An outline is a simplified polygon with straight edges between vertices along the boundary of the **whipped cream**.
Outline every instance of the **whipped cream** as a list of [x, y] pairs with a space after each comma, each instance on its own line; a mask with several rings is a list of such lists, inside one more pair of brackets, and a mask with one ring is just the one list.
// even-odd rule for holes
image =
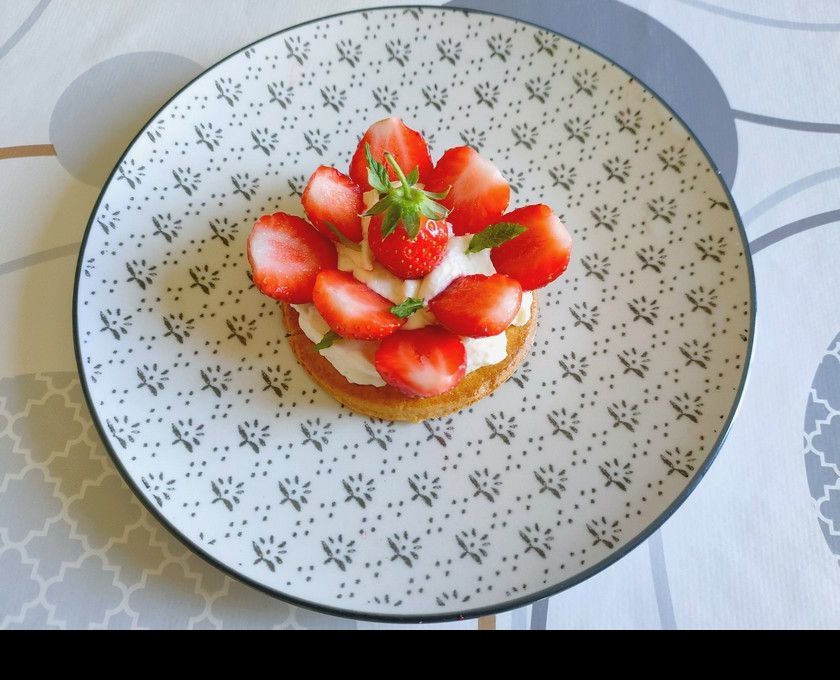
[[[488, 249], [473, 253], [466, 253], [471, 236], [452, 236], [448, 242], [446, 252], [440, 264], [422, 280], [401, 280], [374, 260], [367, 239], [370, 217], [361, 217], [363, 237], [360, 249], [336, 243], [338, 254], [338, 269], [352, 273], [356, 279], [395, 304], [399, 304], [409, 297], [422, 298], [426, 303], [442, 292], [457, 278], [473, 274], [491, 275], [496, 273]], [[386, 384], [374, 367], [374, 356], [378, 342], [341, 339], [320, 352], [348, 381], [355, 384], [381, 386]], [[495, 336], [480, 338], [461, 337], [466, 353], [467, 373], [503, 361], [507, 355], [507, 334], [503, 332]], [[298, 322], [306, 337], [317, 344], [329, 330], [328, 325], [313, 304], [291, 305], [299, 314]], [[409, 316], [402, 329], [410, 330], [436, 324], [436, 319], [426, 306]], [[533, 295], [530, 291], [523, 291], [521, 306], [511, 325], [523, 326], [530, 320]], [[372, 190], [362, 195], [366, 208], [370, 208], [378, 199], [378, 192]]]
[[349, 246], [337, 244], [338, 258], [338, 268], [343, 271], [352, 272], [353, 276], [375, 292], [396, 304], [403, 302], [408, 297], [416, 297], [421, 284], [421, 280], [405, 280], [398, 278], [377, 262], [373, 262], [368, 266], [364, 253]]
[[523, 291], [522, 298], [519, 310], [517, 314], [510, 325], [517, 326], [524, 326], [530, 320], [533, 301], [533, 295], [532, 291]]
[[[507, 335], [504, 331], [498, 335], [479, 338], [461, 337], [466, 350], [467, 374], [482, 367], [499, 363], [507, 357]], [[531, 291], [523, 291], [521, 306], [511, 325], [516, 326], [523, 326], [530, 320], [533, 295]]]
[[[374, 358], [378, 342], [347, 339], [338, 339], [331, 346], [319, 352], [350, 382], [361, 385], [383, 386], [386, 384], [375, 368]], [[466, 353], [466, 372], [469, 373], [485, 366], [497, 364], [507, 357], [507, 339], [506, 332], [497, 335], [480, 338], [461, 337]], [[291, 305], [298, 313], [298, 323], [307, 339], [317, 344], [329, 330], [328, 325], [312, 303]], [[403, 328], [408, 329], [408, 323]]]
[[496, 272], [490, 257], [490, 250], [486, 249], [475, 253], [466, 253], [472, 235], [465, 236], [453, 236], [448, 240], [445, 256], [440, 264], [422, 280], [419, 289], [419, 296], [427, 302], [442, 292], [456, 279], [463, 276], [474, 274], [492, 275]]
[[506, 332], [497, 335], [479, 338], [461, 338], [466, 351], [466, 371], [469, 373], [485, 366], [497, 364], [505, 359], [507, 355], [507, 339]]
[[[380, 387], [386, 384], [374, 366], [374, 356], [378, 346], [378, 342], [347, 339], [342, 339], [320, 352], [349, 382], [361, 385], [371, 385]], [[330, 329], [328, 325], [312, 303], [291, 305], [298, 313], [298, 324], [308, 339], [317, 344]]]

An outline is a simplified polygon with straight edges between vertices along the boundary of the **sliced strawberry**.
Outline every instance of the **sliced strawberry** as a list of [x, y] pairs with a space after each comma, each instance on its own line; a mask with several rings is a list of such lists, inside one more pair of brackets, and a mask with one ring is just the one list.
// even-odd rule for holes
[[521, 224], [527, 228], [524, 233], [492, 249], [491, 258], [496, 270], [518, 280], [524, 290], [531, 290], [542, 287], [559, 277], [567, 268], [571, 254], [572, 240], [564, 225], [548, 206], [541, 204], [522, 207], [502, 216], [499, 221]]
[[449, 239], [449, 226], [445, 220], [431, 220], [421, 215], [419, 219], [419, 230], [414, 241], [409, 237], [405, 229], [399, 228], [386, 237], [382, 238], [382, 215], [376, 215], [371, 220], [368, 232], [368, 242], [376, 260], [396, 276], [403, 279], [415, 279], [422, 278], [438, 265], [443, 259]]
[[472, 337], [485, 337], [499, 334], [509, 326], [518, 312], [522, 299], [522, 288], [516, 280], [502, 274], [489, 275], [476, 274], [462, 277], [455, 280], [441, 293], [429, 302], [429, 309], [443, 326], [457, 335]]
[[337, 253], [333, 243], [318, 233], [311, 225], [301, 218], [280, 212], [265, 216], [258, 218], [247, 240], [247, 256], [252, 269], [253, 281], [260, 291], [273, 298], [295, 304], [300, 304], [312, 301], [312, 293], [316, 277], [321, 270], [337, 267]]
[[469, 145], [448, 149], [440, 158], [424, 187], [431, 192], [442, 192], [451, 187], [449, 194], [439, 202], [452, 211], [447, 220], [452, 224], [455, 235], [475, 233], [491, 223], [496, 222], [509, 205], [510, 189], [508, 182], [491, 162], [481, 156]]
[[[419, 170], [419, 176], [421, 181], [431, 173], [433, 167], [426, 142], [420, 133], [406, 126], [399, 118], [390, 117], [372, 124], [360, 141], [351, 160], [349, 175], [365, 192], [371, 188], [368, 182], [368, 170], [365, 153], [365, 144], [369, 144], [374, 158], [381, 163], [385, 162], [384, 152], [388, 151], [394, 155], [398, 164], [408, 175], [416, 166]], [[390, 180], [397, 180], [397, 174], [389, 167]]]
[[315, 307], [333, 331], [344, 338], [366, 340], [379, 340], [397, 331], [407, 321], [391, 313], [392, 302], [381, 296], [353, 277], [351, 273], [333, 269], [322, 271], [317, 277], [312, 296]]
[[301, 197], [302, 204], [308, 218], [316, 229], [334, 241], [340, 241], [342, 236], [350, 241], [357, 243], [362, 240], [362, 231], [360, 214], [365, 210], [361, 188], [347, 176], [332, 167], [322, 165], [317, 168], [310, 178]]
[[466, 351], [460, 339], [449, 331], [436, 326], [429, 326], [419, 329], [398, 332], [384, 339], [376, 352], [374, 361], [377, 371], [387, 383], [409, 396], [428, 397], [444, 393], [455, 387], [466, 374]]

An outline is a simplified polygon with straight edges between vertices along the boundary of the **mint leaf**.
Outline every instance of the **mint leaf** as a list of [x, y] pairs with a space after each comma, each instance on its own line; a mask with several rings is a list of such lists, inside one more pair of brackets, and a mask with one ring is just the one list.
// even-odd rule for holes
[[316, 352], [331, 347], [335, 341], [342, 338], [338, 334], [331, 330], [329, 330], [315, 346]]
[[352, 241], [348, 238], [332, 223], [328, 221], [323, 222], [326, 226], [336, 237], [341, 244], [354, 250], [360, 250], [360, 244]]
[[524, 233], [528, 229], [523, 225], [509, 222], [501, 222], [489, 226], [472, 237], [466, 251], [468, 253], [475, 253], [488, 248], [492, 248], [500, 245]]
[[406, 318], [422, 307], [424, 302], [423, 299], [417, 299], [409, 297], [402, 302], [394, 306], [390, 309], [391, 313], [400, 318]]

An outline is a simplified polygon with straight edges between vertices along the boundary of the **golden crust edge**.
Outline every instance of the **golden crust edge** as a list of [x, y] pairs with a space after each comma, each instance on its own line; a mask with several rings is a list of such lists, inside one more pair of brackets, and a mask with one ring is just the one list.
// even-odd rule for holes
[[518, 327], [511, 326], [506, 330], [508, 355], [505, 360], [495, 365], [483, 367], [467, 375], [452, 391], [434, 397], [420, 398], [407, 397], [391, 386], [378, 387], [352, 384], [334, 368], [330, 362], [314, 349], [314, 345], [303, 333], [298, 322], [298, 313], [288, 303], [281, 303], [284, 321], [289, 334], [289, 342], [298, 362], [319, 386], [337, 401], [352, 411], [385, 420], [418, 422], [451, 414], [461, 410], [492, 394], [511, 376], [527, 357], [537, 327], [538, 301], [534, 293], [531, 309], [531, 317], [524, 326]]

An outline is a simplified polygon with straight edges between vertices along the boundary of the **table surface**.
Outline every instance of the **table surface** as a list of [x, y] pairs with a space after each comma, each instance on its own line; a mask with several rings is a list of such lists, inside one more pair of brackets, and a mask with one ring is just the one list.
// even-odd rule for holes
[[[572, 590], [489, 620], [456, 622], [438, 627], [565, 628], [840, 627], [840, 271], [836, 256], [840, 249], [840, 93], [836, 71], [840, 58], [840, 5], [834, 0], [466, 0], [452, 4], [496, 11], [557, 29], [605, 52], [658, 91], [686, 119], [709, 150], [731, 188], [746, 227], [755, 266], [758, 303], [755, 352], [749, 382], [730, 435], [705, 480], [663, 528], [624, 559]], [[189, 552], [142, 508], [118, 475], [95, 432], [78, 383], [71, 337], [72, 283], [81, 236], [103, 181], [129, 140], [165, 99], [204, 68], [248, 42], [288, 26], [343, 10], [385, 4], [366, 0], [311, 0], [305, 4], [267, 0], [205, 0], [199, 13], [193, 0], [112, 1], [17, 0], [4, 6], [0, 21], [0, 191], [0, 317], [5, 332], [0, 335], [0, 628], [276, 628], [395, 627], [331, 617], [285, 604], [234, 581]], [[97, 89], [110, 93], [105, 99], [88, 95]]]

